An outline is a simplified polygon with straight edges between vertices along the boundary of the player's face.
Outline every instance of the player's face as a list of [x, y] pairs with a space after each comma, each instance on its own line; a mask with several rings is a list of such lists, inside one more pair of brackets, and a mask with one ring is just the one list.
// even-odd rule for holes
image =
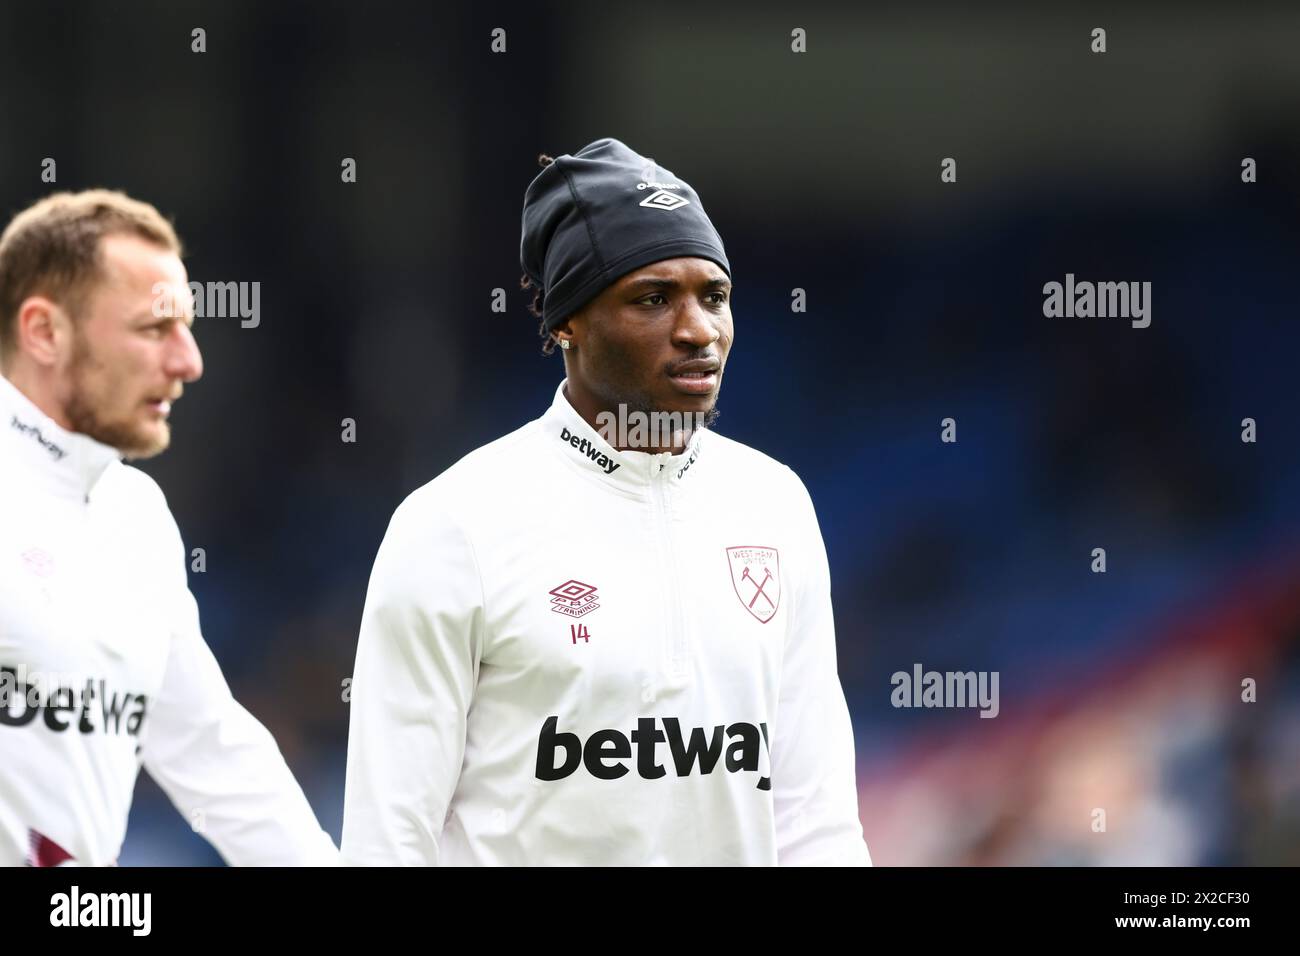
[[575, 348], [565, 355], [570, 397], [579, 411], [616, 411], [618, 404], [626, 404], [630, 410], [711, 414], [714, 410], [734, 332], [730, 305], [731, 283], [720, 266], [703, 258], [678, 258], [657, 262], [622, 277], [566, 323]]
[[203, 361], [191, 331], [192, 307], [185, 268], [177, 255], [135, 236], [109, 235], [102, 240], [101, 253], [104, 278], [88, 296], [82, 313], [73, 324], [71, 348], [62, 372], [63, 406], [72, 429], [120, 450], [126, 457], [145, 458], [165, 450], [170, 440], [168, 417], [172, 403], [180, 397], [184, 385], [201, 377]]

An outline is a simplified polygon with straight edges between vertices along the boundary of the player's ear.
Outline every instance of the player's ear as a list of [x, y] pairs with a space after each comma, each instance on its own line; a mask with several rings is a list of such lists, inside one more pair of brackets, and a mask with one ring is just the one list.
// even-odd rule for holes
[[553, 328], [550, 335], [558, 348], [568, 351], [577, 346], [577, 338], [579, 338], [581, 322], [578, 314], [567, 318]]
[[57, 363], [62, 343], [69, 333], [69, 318], [57, 304], [43, 296], [31, 296], [24, 300], [19, 307], [16, 322], [16, 341], [17, 351], [25, 353], [40, 365], [51, 366]]

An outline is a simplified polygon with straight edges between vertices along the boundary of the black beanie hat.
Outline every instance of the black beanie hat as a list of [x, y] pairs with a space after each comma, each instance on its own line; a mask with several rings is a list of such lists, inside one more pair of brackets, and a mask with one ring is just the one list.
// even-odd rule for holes
[[520, 257], [524, 273], [543, 291], [542, 309], [545, 327], [549, 331], [622, 276], [659, 260], [688, 256], [709, 259], [731, 274], [721, 238], [711, 223], [693, 187], [615, 139], [603, 137], [571, 155], [562, 155], [538, 174], [527, 189], [523, 206]]

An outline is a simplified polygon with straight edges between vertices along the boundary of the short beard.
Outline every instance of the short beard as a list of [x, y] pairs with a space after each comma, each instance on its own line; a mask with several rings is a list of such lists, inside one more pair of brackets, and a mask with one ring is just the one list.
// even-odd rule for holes
[[[620, 405], [625, 406], [628, 413], [638, 412], [648, 415], [656, 413], [663, 413], [667, 410], [655, 406], [647, 394], [638, 391], [615, 389], [607, 389], [602, 396], [610, 410], [617, 410]], [[711, 428], [718, 418], [720, 414], [716, 403], [703, 413], [701, 428]], [[695, 413], [679, 413], [694, 416]]]
[[71, 392], [65, 404], [64, 413], [73, 431], [87, 436], [98, 442], [116, 449], [127, 459], [142, 459], [155, 456], [167, 448], [170, 441], [169, 427], [164, 423], [162, 437], [146, 436], [126, 422], [103, 420], [83, 383], [88, 370], [102, 368], [91, 356], [84, 339], [78, 335], [69, 369]]
[[681, 412], [670, 413], [656, 406], [646, 394], [641, 392], [617, 390], [608, 393], [603, 397], [610, 411], [616, 414], [621, 406], [628, 416], [637, 413], [648, 417], [655, 415], [680, 415], [697, 424], [684, 434], [678, 434], [682, 441], [680, 446], [674, 446], [684, 449], [690, 442], [696, 432], [711, 428], [717, 420], [720, 414], [716, 403], [703, 413]]

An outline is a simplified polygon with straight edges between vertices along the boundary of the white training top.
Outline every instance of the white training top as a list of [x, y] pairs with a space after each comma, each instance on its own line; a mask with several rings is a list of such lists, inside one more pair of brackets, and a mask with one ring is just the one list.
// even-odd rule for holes
[[406, 499], [394, 515], [373, 567], [353, 677], [342, 852], [349, 864], [871, 864], [858, 819], [852, 727], [838, 676], [827, 559], [810, 497], [793, 471], [756, 451], [712, 432], [697, 431], [682, 455], [614, 450], [571, 407], [561, 387], [543, 417], [472, 453]]
[[199, 629], [197, 605], [187, 586], [185, 554], [178, 529], [158, 485], [141, 471], [123, 464], [116, 450], [56, 425], [10, 383], [0, 376], [0, 865], [111, 865], [119, 856], [138, 770], [142, 763], [190, 823], [233, 865], [337, 864], [337, 855], [267, 730], [235, 701]]

